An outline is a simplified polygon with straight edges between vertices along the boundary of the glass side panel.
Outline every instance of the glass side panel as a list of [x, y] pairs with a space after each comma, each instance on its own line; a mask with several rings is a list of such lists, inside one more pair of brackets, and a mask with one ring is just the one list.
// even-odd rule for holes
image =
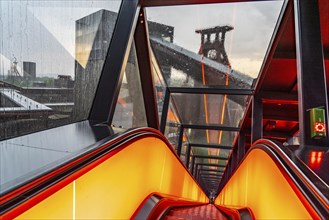
[[120, 6], [122, 0], [107, 0], [84, 1], [68, 0], [64, 1], [50, 0], [28, 0], [12, 1], [0, 1], [0, 31], [1, 35], [0, 54], [0, 139], [4, 139], [87, 119], [111, 39]]
[[161, 119], [164, 102], [166, 87], [161, 71], [155, 58], [152, 49], [151, 51], [151, 66], [152, 70], [153, 78], [155, 89], [157, 104], [158, 114], [159, 118], [159, 122], [161, 122]]
[[[217, 155], [221, 155], [219, 156], [227, 158], [229, 157], [229, 154], [231, 150], [223, 149], [219, 149], [219, 154]], [[197, 154], [197, 152], [205, 152], [203, 151], [209, 152], [210, 148], [192, 147], [192, 151]], [[217, 148], [216, 150], [218, 150]]]
[[248, 96], [240, 95], [229, 95], [197, 94], [179, 94], [177, 93], [172, 95], [174, 102], [177, 108], [178, 113], [181, 117], [182, 123], [187, 124], [193, 124], [202, 125], [213, 124], [234, 127], [239, 127], [240, 122], [244, 114], [248, 98]]
[[126, 129], [136, 127], [142, 127], [147, 126], [147, 122], [146, 117], [145, 108], [142, 91], [137, 58], [135, 49], [135, 45], [133, 42], [130, 52], [128, 60], [124, 74], [116, 107], [112, 122], [112, 126]]
[[257, 77], [281, 9], [284, 1], [255, 1], [251, 2], [192, 5], [157, 7], [147, 8], [148, 25], [151, 44], [168, 85], [171, 86], [190, 87], [211, 86], [225, 86], [233, 88], [249, 88], [253, 87], [253, 82]]
[[208, 144], [206, 143], [213, 144], [218, 144], [228, 146], [232, 146], [235, 138], [238, 133], [238, 132], [225, 131], [219, 130], [212, 130], [206, 129], [208, 130], [198, 129], [185, 129], [188, 136], [188, 141], [189, 139], [190, 143], [197, 144]]
[[174, 107], [172, 100], [172, 98], [170, 98], [169, 107], [167, 117], [166, 125], [165, 130], [165, 134], [164, 134], [169, 141], [172, 145], [172, 146], [177, 152], [177, 147], [179, 134], [180, 130], [180, 122]]
[[187, 151], [187, 145], [188, 147], [187, 142], [186, 142], [182, 144], [181, 152], [181, 156], [180, 157], [181, 161], [185, 164]]

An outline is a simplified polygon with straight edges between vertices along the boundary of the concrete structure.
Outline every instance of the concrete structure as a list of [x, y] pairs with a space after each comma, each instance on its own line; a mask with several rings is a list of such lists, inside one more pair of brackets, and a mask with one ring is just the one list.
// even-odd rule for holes
[[75, 107], [74, 110], [74, 119], [82, 119], [87, 117], [90, 109], [104, 62], [111, 39], [115, 24], [117, 13], [104, 10], [100, 10], [76, 21], [76, 54], [75, 75], [74, 98]]

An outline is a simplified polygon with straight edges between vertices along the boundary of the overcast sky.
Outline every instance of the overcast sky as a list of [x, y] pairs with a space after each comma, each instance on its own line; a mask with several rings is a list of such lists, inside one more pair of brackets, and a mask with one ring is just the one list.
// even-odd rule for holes
[[195, 30], [205, 28], [221, 25], [231, 25], [235, 29], [227, 33], [225, 46], [230, 61], [234, 69], [249, 75], [256, 77], [258, 73], [265, 53], [267, 48], [279, 15], [283, 1], [269, 1], [263, 2], [259, 2], [231, 3], [203, 5], [160, 7], [148, 8], [147, 11], [148, 20], [169, 25], [174, 27], [174, 43], [192, 51], [197, 52], [200, 47], [200, 35], [195, 33]]
[[[47, 0], [43, 1], [37, 0], [0, 0], [0, 74], [6, 74], [12, 58], [16, 56], [20, 69], [23, 61], [37, 62], [37, 76], [43, 76], [47, 75], [55, 77], [59, 74], [74, 75], [75, 45], [75, 22], [79, 19], [102, 9], [118, 12], [120, 5], [120, 0], [79, 1], [75, 0]], [[237, 70], [256, 78], [265, 53], [282, 5], [282, 1], [267, 1], [265, 2], [237, 3], [165, 7], [156, 7], [147, 9], [147, 15], [149, 20], [173, 26], [175, 30], [174, 42], [179, 45], [189, 50], [197, 52], [200, 46], [200, 37], [194, 30], [220, 25], [232, 25], [235, 29], [227, 33], [225, 46], [233, 69]]]

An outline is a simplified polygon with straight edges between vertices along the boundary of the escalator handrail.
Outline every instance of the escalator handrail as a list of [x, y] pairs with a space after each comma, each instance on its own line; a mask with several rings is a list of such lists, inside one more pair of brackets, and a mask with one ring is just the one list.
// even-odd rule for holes
[[35, 196], [41, 193], [48, 188], [78, 171], [87, 165], [101, 158], [110, 153], [116, 154], [133, 142], [148, 137], [156, 137], [163, 141], [175, 156], [190, 176], [202, 191], [202, 188], [188, 170], [168, 141], [161, 132], [155, 129], [147, 127], [142, 128], [137, 128], [131, 129], [114, 137], [109, 137], [104, 140], [98, 142], [94, 148], [58, 166], [52, 170], [38, 177], [33, 179], [29, 182], [18, 188], [13, 189], [12, 191], [8, 192], [9, 196], [7, 194], [3, 195], [4, 199], [0, 200], [0, 216], [23, 203], [30, 198]]
[[[281, 143], [279, 144], [267, 139], [262, 139], [258, 140], [254, 143], [253, 148], [257, 148], [258, 145], [264, 144], [272, 149], [275, 153], [279, 155], [282, 160], [289, 166], [303, 183], [308, 186], [308, 187], [313, 193], [319, 201], [329, 209], [329, 200], [325, 196], [313, 183], [295, 163], [286, 153], [283, 149], [284, 146], [278, 146], [282, 144]], [[312, 171], [306, 166], [305, 165], [305, 169], [307, 169], [311, 172], [308, 173], [311, 175], [315, 175], [323, 184], [328, 185], [322, 181], [319, 177], [317, 177], [315, 173]], [[299, 160], [298, 156], [296, 159]]]
[[303, 198], [307, 201], [315, 213], [323, 219], [329, 219], [328, 200], [324, 196], [310, 181], [296, 165], [286, 153], [282, 149], [283, 146], [280, 147], [278, 143], [267, 139], [260, 139], [255, 142], [242, 159], [237, 167], [224, 184], [221, 188], [222, 189], [228, 184], [230, 179], [239, 168], [244, 161], [253, 150], [258, 149], [262, 150], [268, 154], [283, 174], [286, 174], [292, 181], [295, 187]]

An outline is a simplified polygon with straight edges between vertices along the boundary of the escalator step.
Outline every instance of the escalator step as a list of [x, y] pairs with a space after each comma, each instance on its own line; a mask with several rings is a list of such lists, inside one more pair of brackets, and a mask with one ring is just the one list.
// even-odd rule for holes
[[184, 208], [176, 208], [172, 209], [169, 213], [164, 219], [167, 220], [180, 220], [187, 219], [194, 220], [198, 219], [209, 220], [215, 220], [213, 219], [220, 220], [224, 220], [229, 219], [219, 211], [214, 205], [209, 204], [207, 205]]

